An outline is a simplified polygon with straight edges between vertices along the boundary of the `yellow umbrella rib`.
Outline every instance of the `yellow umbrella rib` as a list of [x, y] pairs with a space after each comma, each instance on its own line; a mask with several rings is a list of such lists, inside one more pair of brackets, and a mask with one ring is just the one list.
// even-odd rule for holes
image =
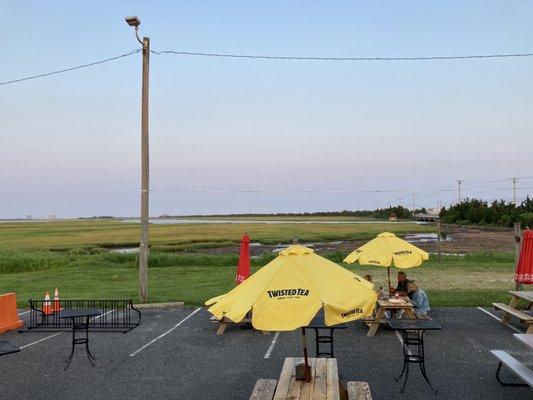
[[[269, 287], [270, 284], [274, 278], [275, 278], [278, 271], [281, 267], [283, 263], [279, 261], [279, 256], [271, 262], [278, 261], [274, 272], [273, 270], [271, 277], [268, 280], [264, 286], [264, 288]], [[251, 309], [253, 309], [253, 307], [257, 302], [262, 293], [262, 291], [258, 291], [256, 298], [251, 303]], [[264, 267], [262, 268], [264, 268], [268, 266], [268, 264]]]
[[323, 296], [321, 293], [313, 283], [313, 281], [308, 271], [308, 267], [305, 263], [304, 264], [300, 258], [297, 261], [301, 266], [303, 270], [304, 271], [310, 285], [318, 294], [319, 295], [322, 306], [323, 307], [324, 305]]

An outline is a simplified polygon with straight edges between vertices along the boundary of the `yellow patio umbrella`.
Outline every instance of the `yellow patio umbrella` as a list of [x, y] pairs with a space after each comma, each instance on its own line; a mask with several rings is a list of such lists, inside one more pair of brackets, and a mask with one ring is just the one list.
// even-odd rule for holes
[[388, 271], [388, 276], [389, 288], [391, 287], [390, 280], [390, 266], [393, 265], [397, 268], [404, 269], [420, 266], [424, 260], [428, 260], [429, 254], [415, 246], [389, 232], [385, 232], [380, 234], [375, 238], [352, 252], [343, 261], [350, 264], [357, 262], [362, 265], [374, 265], [387, 267]]
[[308, 366], [304, 327], [308, 325], [320, 309], [324, 308], [325, 324], [329, 326], [356, 320], [371, 315], [378, 297], [371, 283], [335, 263], [315, 254], [314, 250], [300, 245], [295, 245], [281, 251], [276, 258], [226, 294], [208, 300], [205, 304], [211, 307], [207, 310], [218, 318], [227, 318], [237, 323], [241, 321], [249, 311], [253, 309], [252, 324], [255, 329], [267, 331], [290, 331], [301, 327], [304, 338], [304, 355], [307, 374]]

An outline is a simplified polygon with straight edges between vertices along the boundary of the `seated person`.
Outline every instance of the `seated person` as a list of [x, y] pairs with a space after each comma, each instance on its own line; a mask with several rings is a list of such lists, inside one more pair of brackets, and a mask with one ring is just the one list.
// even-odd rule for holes
[[403, 271], [399, 271], [397, 277], [398, 284], [396, 288], [390, 287], [389, 289], [391, 294], [396, 294], [396, 293], [400, 296], [407, 296], [411, 297], [409, 294], [408, 287], [409, 281], [405, 272]]
[[427, 295], [423, 290], [419, 288], [418, 284], [414, 281], [410, 281], [408, 285], [408, 290], [411, 295], [410, 300], [414, 307], [413, 311], [414, 311], [416, 318], [429, 318], [428, 312], [431, 310], [430, 307]]

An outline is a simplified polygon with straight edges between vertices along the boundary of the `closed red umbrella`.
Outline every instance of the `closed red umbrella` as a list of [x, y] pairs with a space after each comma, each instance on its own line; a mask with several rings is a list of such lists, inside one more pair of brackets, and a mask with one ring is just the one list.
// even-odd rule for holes
[[518, 263], [516, 268], [515, 277], [515, 282], [525, 284], [533, 284], [533, 231], [529, 230], [526, 230], [523, 235], [522, 244], [521, 250]]
[[250, 240], [249, 236], [245, 233], [241, 241], [240, 252], [237, 269], [236, 280], [237, 284], [240, 284], [250, 276], [250, 259], [249, 246]]

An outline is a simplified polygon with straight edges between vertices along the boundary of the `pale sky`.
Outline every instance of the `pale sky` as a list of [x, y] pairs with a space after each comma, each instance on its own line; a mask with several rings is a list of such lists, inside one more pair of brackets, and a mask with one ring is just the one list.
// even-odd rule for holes
[[[456, 189], [456, 180], [465, 179], [463, 196], [512, 199], [511, 177], [533, 177], [531, 161], [533, 114], [533, 57], [482, 60], [395, 62], [316, 62], [248, 60], [168, 55], [151, 55], [151, 215], [334, 210], [368, 208], [400, 203], [410, 207], [414, 191], [416, 206], [432, 207], [456, 201], [457, 192], [430, 192], [437, 189]], [[533, 3], [525, 1], [371, 2], [364, 1], [172, 2], [109, 1], [79, 2], [0, 1], [2, 56], [0, 82], [74, 66], [122, 54], [139, 47], [123, 17], [136, 14], [141, 20], [140, 34], [151, 37], [152, 49], [289, 56], [362, 57], [433, 56], [533, 52]], [[140, 136], [140, 53], [129, 57], [87, 69], [0, 87], [0, 185], [0, 218], [42, 217], [52, 214], [62, 217], [102, 215], [139, 216]], [[346, 191], [350, 193], [278, 193], [286, 190]], [[533, 188], [533, 179], [521, 179], [517, 187]], [[208, 190], [220, 193], [184, 193], [171, 190]], [[374, 194], [357, 191], [392, 190], [399, 192]], [[227, 193], [226, 191], [255, 190], [261, 193]], [[518, 190], [519, 200], [533, 190]], [[501, 180], [490, 184], [468, 183]]]

